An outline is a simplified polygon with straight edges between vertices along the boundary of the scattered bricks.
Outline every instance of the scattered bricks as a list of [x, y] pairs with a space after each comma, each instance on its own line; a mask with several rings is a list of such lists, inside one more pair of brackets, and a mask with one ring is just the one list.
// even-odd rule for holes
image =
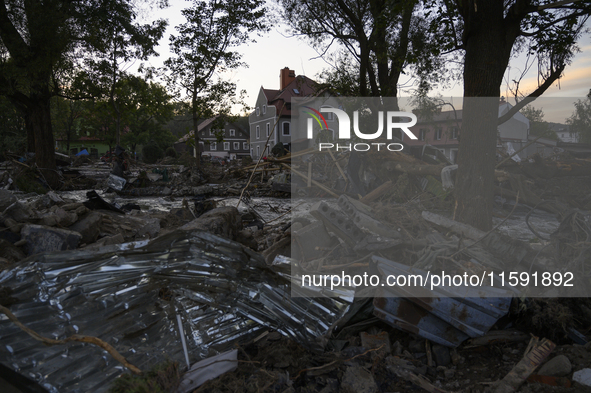
[[311, 214], [316, 218], [324, 223], [327, 228], [335, 233], [339, 238], [352, 245], [363, 239], [365, 235], [355, 223], [344, 214], [330, 207], [324, 202], [320, 201], [311, 208]]
[[324, 253], [323, 249], [330, 246], [332, 242], [331, 236], [328, 233], [322, 222], [316, 221], [300, 229], [291, 231], [293, 235], [292, 256], [295, 260], [312, 260], [321, 257]]
[[26, 242], [25, 246], [25, 250], [29, 256], [30, 255], [55, 251], [61, 251], [71, 249], [75, 249], [78, 245], [82, 237], [79, 233], [74, 231], [56, 228], [46, 227], [38, 225], [25, 225], [22, 230], [21, 235]]

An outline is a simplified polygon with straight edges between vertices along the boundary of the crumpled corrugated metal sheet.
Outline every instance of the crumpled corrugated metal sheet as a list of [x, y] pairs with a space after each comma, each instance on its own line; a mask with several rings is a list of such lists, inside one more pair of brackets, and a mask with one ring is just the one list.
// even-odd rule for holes
[[[25, 325], [46, 337], [62, 339], [74, 333], [95, 336], [111, 344], [133, 364], [144, 370], [159, 362], [170, 359], [185, 363], [175, 315], [180, 312], [188, 344], [191, 363], [231, 348], [236, 341], [252, 337], [265, 327], [270, 327], [310, 348], [323, 348], [330, 332], [349, 310], [353, 292], [342, 291], [340, 297], [291, 297], [292, 290], [305, 296], [305, 289], [292, 285], [288, 267], [268, 267], [261, 256], [237, 243], [203, 232], [175, 232], [155, 240], [145, 247], [133, 250], [106, 249], [101, 253], [78, 250], [51, 254], [29, 258], [17, 268], [0, 273], [0, 287], [9, 288], [14, 302], [9, 308]], [[105, 392], [114, 377], [127, 370], [102, 349], [87, 344], [75, 343], [59, 346], [47, 346], [31, 338], [2, 315], [0, 319], [0, 362], [35, 380], [53, 392]]]
[[[395, 286], [379, 288], [378, 294], [374, 299], [374, 314], [394, 327], [413, 333], [439, 344], [451, 347], [456, 347], [470, 337], [478, 337], [484, 335], [500, 318], [508, 313], [512, 298], [516, 292], [506, 289], [490, 287], [439, 286], [431, 290], [428, 285], [426, 287], [416, 286], [403, 287]], [[415, 267], [405, 265], [373, 255], [373, 260], [378, 263], [378, 268], [384, 277], [390, 275], [396, 276], [401, 275], [406, 276], [410, 274], [426, 277], [428, 273]]]

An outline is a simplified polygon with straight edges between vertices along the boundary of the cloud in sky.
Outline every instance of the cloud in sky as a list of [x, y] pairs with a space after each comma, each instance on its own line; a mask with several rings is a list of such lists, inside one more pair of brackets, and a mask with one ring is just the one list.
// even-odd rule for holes
[[[277, 24], [266, 36], [257, 38], [257, 42], [237, 48], [243, 55], [243, 60], [249, 67], [233, 71], [223, 76], [236, 83], [239, 91], [244, 89], [247, 93], [247, 103], [253, 105], [261, 87], [275, 89], [279, 88], [279, 70], [285, 67], [295, 70], [297, 75], [304, 75], [313, 78], [324, 68], [329, 66], [303, 39], [285, 36], [286, 27]], [[588, 34], [580, 42], [581, 52], [574, 57], [572, 65], [568, 66], [559, 82], [550, 87], [543, 97], [557, 97], [584, 98], [591, 87], [591, 39]], [[175, 26], [185, 21], [180, 11], [191, 3], [184, 0], [171, 0], [171, 7], [159, 13], [158, 17], [169, 18], [169, 27], [159, 47], [160, 57], [153, 60], [151, 65], [158, 66], [170, 55], [168, 49], [168, 36], [175, 33]], [[520, 89], [525, 92], [534, 91], [538, 83], [535, 65], [521, 82]], [[463, 91], [461, 80], [453, 88], [437, 91], [444, 97], [454, 97], [454, 105], [460, 104]], [[524, 66], [524, 56], [513, 60], [506, 79], [510, 80], [518, 76]], [[563, 112], [573, 109], [564, 108], [559, 111], [549, 108], [548, 111], [558, 113], [546, 115], [547, 120], [564, 122]], [[501, 95], [511, 96], [506, 86], [501, 86]], [[558, 99], [556, 103], [565, 101]], [[572, 99], [568, 107], [572, 107]]]

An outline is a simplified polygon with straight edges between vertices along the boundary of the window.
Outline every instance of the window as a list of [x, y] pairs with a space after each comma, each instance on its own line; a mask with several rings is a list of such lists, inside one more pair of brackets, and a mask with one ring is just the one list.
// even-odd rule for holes
[[248, 144], [247, 142], [243, 142], [243, 150], [248, 150]]
[[229, 131], [229, 135], [231, 136], [235, 136], [235, 129], [230, 129]]
[[260, 146], [256, 146], [256, 150], [257, 154], [256, 156], [257, 158], [260, 157]]
[[225, 151], [229, 151], [230, 149], [230, 142], [223, 142], [223, 147]]
[[288, 122], [284, 122], [282, 125], [282, 135], [287, 136], [291, 135], [290, 134], [290, 123]]
[[439, 128], [436, 130], [435, 139], [437, 140], [441, 140], [442, 136], [442, 130], [443, 129]]
[[424, 141], [426, 137], [426, 130], [424, 129], [420, 129], [419, 132], [419, 137], [418, 139], [422, 141]]
[[212, 129], [209, 130], [209, 135], [212, 136], [214, 135], [214, 130]]
[[260, 116], [260, 110], [258, 106], [256, 109], [256, 116]]
[[[334, 113], [332, 112], [322, 112], [322, 109], [321, 111], [321, 112], [326, 120], [329, 121], [334, 121]], [[326, 106], [324, 106], [320, 108], [330, 108], [332, 107]]]
[[211, 142], [210, 145], [210, 150], [213, 151], [217, 150], [217, 143], [215, 142]]
[[258, 126], [256, 126], [256, 138], [257, 140], [260, 139], [260, 127]]
[[293, 91], [295, 94], [300, 94], [298, 89], [294, 88]]
[[233, 145], [233, 149], [236, 150], [240, 150], [240, 143], [238, 142], [234, 142]]
[[266, 137], [269, 137], [270, 135], [270, 123], [267, 123], [266, 126]]
[[458, 127], [452, 127], [452, 132], [451, 139], [458, 139]]
[[266, 114], [266, 109], [267, 109], [266, 105], [263, 105], [262, 108], [262, 113], [265, 114]]

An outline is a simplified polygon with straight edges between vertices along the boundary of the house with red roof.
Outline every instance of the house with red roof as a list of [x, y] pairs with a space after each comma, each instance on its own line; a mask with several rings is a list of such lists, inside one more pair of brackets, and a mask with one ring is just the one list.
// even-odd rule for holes
[[[291, 151], [293, 128], [292, 114], [296, 116], [295, 110], [292, 112], [292, 99], [314, 96], [318, 89], [318, 84], [308, 77], [301, 75], [296, 76], [295, 71], [286, 67], [280, 70], [279, 81], [279, 89], [268, 89], [261, 87], [256, 101], [255, 110], [249, 115], [251, 156], [255, 159], [259, 158], [263, 153], [267, 156], [269, 152], [278, 142], [282, 142], [287, 150]], [[269, 149], [264, 150], [267, 144]]]

